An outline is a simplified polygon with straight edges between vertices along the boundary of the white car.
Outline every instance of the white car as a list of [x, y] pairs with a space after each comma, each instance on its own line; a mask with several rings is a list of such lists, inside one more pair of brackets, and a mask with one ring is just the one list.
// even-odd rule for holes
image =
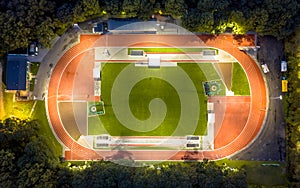
[[287, 70], [287, 62], [286, 61], [282, 61], [281, 64], [281, 72], [286, 72]]
[[270, 72], [268, 68], [267, 64], [262, 64], [261, 66], [264, 73], [266, 73]]

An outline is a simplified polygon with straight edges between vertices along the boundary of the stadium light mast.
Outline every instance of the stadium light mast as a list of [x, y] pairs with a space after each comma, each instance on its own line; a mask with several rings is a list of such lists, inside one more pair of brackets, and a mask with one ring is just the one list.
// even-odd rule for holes
[[274, 99], [278, 99], [282, 100], [282, 95], [281, 95], [277, 97], [271, 97], [269, 98], [276, 100]]
[[108, 48], [108, 37], [106, 33], [105, 36], [105, 48], [103, 52], [103, 54], [107, 55], [105, 56], [110, 56], [110, 54]]

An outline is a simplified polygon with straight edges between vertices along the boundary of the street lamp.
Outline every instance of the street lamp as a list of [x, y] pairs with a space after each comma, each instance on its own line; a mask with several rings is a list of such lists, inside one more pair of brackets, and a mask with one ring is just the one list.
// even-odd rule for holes
[[278, 99], [282, 100], [282, 95], [281, 95], [277, 97], [269, 97], [272, 99]]

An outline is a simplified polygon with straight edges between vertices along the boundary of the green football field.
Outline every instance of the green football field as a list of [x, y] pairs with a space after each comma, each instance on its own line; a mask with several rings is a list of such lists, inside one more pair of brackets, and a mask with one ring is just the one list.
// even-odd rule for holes
[[[162, 67], [158, 68], [136, 67], [132, 64], [116, 63], [107, 63], [102, 65], [101, 100], [103, 100], [105, 105], [105, 115], [89, 117], [89, 128], [88, 126], [89, 135], [108, 134], [115, 136], [183, 136], [188, 134], [201, 135], [206, 135], [207, 119], [207, 99], [203, 87], [203, 82], [211, 80], [216, 80], [220, 79], [212, 64], [210, 63], [178, 63], [178, 67]], [[187, 76], [196, 92], [196, 98], [191, 95], [192, 90], [186, 87], [188, 81], [180, 76], [183, 71]], [[156, 107], [150, 103], [158, 98], [165, 104]], [[135, 80], [136, 76], [141, 79]]]
[[[207, 121], [206, 109], [207, 103], [207, 98], [204, 94], [202, 82], [207, 79], [197, 64], [178, 64], [179, 67], [162, 67], [158, 69], [151, 69], [147, 67], [133, 67], [138, 70], [136, 74], [147, 75], [145, 79], [138, 81], [131, 90], [129, 96], [124, 96], [124, 98], [128, 97], [130, 112], [137, 119], [142, 121], [150, 118], [151, 114], [149, 107], [150, 101], [158, 97], [164, 102], [167, 110], [163, 122], [156, 126], [156, 128], [146, 132], [140, 131], [136, 131], [130, 127], [130, 121], [128, 125], [123, 125], [118, 119], [113, 109], [111, 100], [113, 84], [122, 70], [129, 66], [135, 66], [132, 64], [126, 64], [108, 63], [103, 66], [102, 71], [101, 94], [101, 98], [104, 102], [106, 111], [105, 115], [100, 115], [98, 120], [95, 121], [95, 117], [90, 117], [91, 122], [98, 122], [96, 123], [89, 123], [89, 134], [99, 134], [108, 133], [115, 136], [146, 136], [164, 136], [173, 135], [175, 130], [177, 129], [176, 135], [189, 133], [186, 129], [190, 129], [190, 125], [178, 125], [181, 117], [184, 115], [188, 119], [189, 114], [194, 110], [192, 104], [190, 109], [183, 111], [181, 109], [181, 100], [178, 93], [187, 93], [191, 91], [178, 91], [169, 83], [163, 79], [155, 77], [151, 77], [152, 73], [164, 75], [168, 74], [176, 80], [176, 68], [178, 70], [180, 66], [190, 78], [197, 92], [198, 102], [200, 109], [197, 115], [196, 127], [192, 127], [191, 129], [195, 129], [192, 134], [201, 135], [205, 135], [206, 131]], [[177, 84], [184, 86], [184, 82]], [[121, 103], [119, 108], [123, 108]], [[181, 79], [177, 79], [180, 83]], [[156, 121], [154, 116], [154, 122]], [[103, 131], [104, 129], [108, 132]]]

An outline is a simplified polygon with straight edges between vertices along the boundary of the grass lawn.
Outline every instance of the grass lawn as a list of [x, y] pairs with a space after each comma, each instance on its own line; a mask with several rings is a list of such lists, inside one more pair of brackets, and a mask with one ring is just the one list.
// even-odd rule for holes
[[[3, 119], [9, 118], [10, 116], [14, 116], [19, 118], [22, 119], [37, 119], [40, 125], [39, 134], [45, 137], [47, 141], [49, 146], [53, 149], [55, 156], [58, 157], [62, 155], [62, 148], [54, 136], [49, 126], [46, 114], [45, 107], [45, 102], [43, 101], [35, 101], [19, 102], [13, 100], [14, 96], [14, 94], [13, 93], [9, 93], [3, 92], [3, 98], [5, 111], [5, 115]], [[35, 102], [36, 102], [36, 104], [34, 110], [32, 111]], [[6, 85], [3, 85], [3, 90], [5, 86]]]
[[[269, 187], [272, 186], [280, 186], [287, 185], [286, 183], [285, 173], [286, 167], [284, 163], [268, 161], [249, 161], [237, 160], [233, 160], [223, 159], [225, 160], [216, 161], [216, 163], [221, 165], [221, 164], [226, 162], [227, 166], [239, 169], [243, 169], [246, 171], [247, 175], [247, 181], [249, 185], [260, 185]], [[280, 166], [262, 166], [262, 164], [280, 164]]]
[[[129, 105], [133, 115], [138, 119], [143, 120], [147, 119], [150, 115], [150, 112], [148, 106], [151, 100], [158, 97], [164, 101], [168, 110], [167, 111], [164, 121], [155, 129], [148, 132], [139, 132], [131, 130], [121, 124], [116, 118], [111, 105], [111, 89], [115, 80], [118, 75], [128, 64], [115, 64], [105, 64], [102, 70], [102, 84], [101, 82], [102, 93], [101, 97], [105, 104], [105, 115], [99, 117], [105, 128], [110, 135], [127, 136], [133, 135], [140, 136], [147, 135], [152, 136], [164, 136], [171, 135], [176, 128], [181, 115], [180, 100], [175, 88], [166, 81], [155, 77], [148, 77], [135, 84], [130, 93], [129, 100]], [[180, 67], [188, 74], [197, 90], [198, 95], [198, 99], [200, 102], [200, 109], [198, 125], [195, 131], [195, 134], [200, 135], [205, 135], [207, 123], [206, 116], [206, 97], [203, 90], [202, 81], [206, 79], [200, 68], [195, 64], [179, 64]], [[148, 71], [161, 71], [158, 73], [163, 75], [168, 72], [165, 72], [167, 68], [162, 68], [153, 70], [146, 67], [139, 67], [139, 74], [148, 74]], [[89, 121], [89, 135], [91, 130], [96, 130], [97, 133], [103, 134], [107, 132], [102, 133], [100, 128], [90, 128], [90, 118]]]
[[244, 70], [243, 69], [240, 65], [239, 63], [233, 63], [233, 69], [232, 82], [232, 86], [231, 90], [233, 91], [235, 95], [250, 95], [250, 89], [248, 80]]
[[30, 81], [30, 91], [32, 92], [34, 89], [35, 82], [35, 78], [32, 78]]
[[46, 114], [45, 103], [44, 101], [35, 101], [37, 102], [34, 110], [32, 114], [31, 120], [32, 119], [37, 120], [39, 123], [40, 124], [39, 135], [45, 137], [49, 147], [52, 148], [53, 151], [55, 156], [58, 157], [62, 156], [62, 147], [60, 143], [56, 140], [56, 138], [53, 133], [48, 122]]
[[13, 116], [17, 117], [21, 119], [26, 119], [30, 118], [30, 116], [31, 110], [34, 104], [34, 101], [25, 101], [19, 102], [14, 100], [14, 93], [10, 93], [4, 92], [5, 86], [4, 84], [3, 87], [3, 96], [4, 110], [4, 114], [5, 112], [3, 119], [9, 118], [9, 117]]
[[31, 62], [30, 69], [30, 73], [33, 75], [37, 75], [38, 70], [40, 65], [40, 62]]
[[156, 47], [154, 48], [128, 48], [128, 55], [129, 55], [131, 50], [143, 50], [145, 52], [154, 52], [171, 53], [175, 53], [182, 52], [186, 53], [193, 52], [202, 52], [204, 50], [215, 50], [217, 53], [218, 55], [218, 50], [213, 48], [168, 48], [160, 47], [162, 48]]

